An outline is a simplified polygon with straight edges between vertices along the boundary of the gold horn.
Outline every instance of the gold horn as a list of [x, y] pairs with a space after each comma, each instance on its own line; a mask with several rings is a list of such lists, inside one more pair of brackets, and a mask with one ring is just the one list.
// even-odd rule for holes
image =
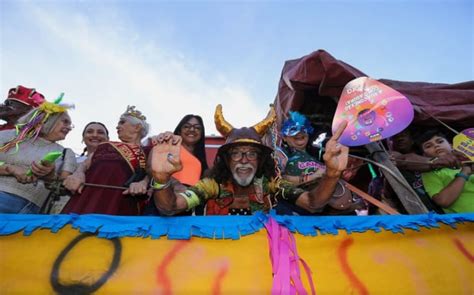
[[228, 135], [234, 127], [229, 123], [225, 120], [222, 111], [222, 104], [217, 104], [214, 117], [216, 128], [221, 134], [222, 136], [227, 137]]
[[259, 135], [261, 137], [265, 134], [267, 130], [273, 123], [276, 119], [276, 115], [275, 110], [273, 104], [270, 104], [270, 110], [265, 119], [253, 126], [253, 127]]

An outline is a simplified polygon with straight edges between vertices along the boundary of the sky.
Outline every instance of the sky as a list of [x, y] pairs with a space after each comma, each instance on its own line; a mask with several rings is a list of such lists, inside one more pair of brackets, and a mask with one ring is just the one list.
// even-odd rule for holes
[[348, 63], [374, 78], [383, 78], [395, 80], [452, 83], [474, 80], [474, 1], [364, 1], [141, 1], [94, 1], [90, 0], [32, 1], [0, 0], [0, 92], [6, 98], [8, 89], [20, 85], [34, 88], [45, 95], [48, 100], [54, 100], [61, 92], [65, 93], [64, 102], [75, 104], [75, 109], [70, 112], [75, 128], [61, 144], [78, 152], [82, 151], [81, 132], [87, 121], [101, 121], [108, 126], [112, 140], [117, 140], [115, 129], [119, 118], [128, 105], [134, 105], [143, 112], [151, 126], [151, 135], [174, 129], [183, 116], [190, 113], [202, 115], [208, 135], [217, 134], [213, 121], [214, 108], [218, 103], [222, 104], [225, 118], [236, 127], [253, 125], [265, 117], [269, 104], [274, 101], [284, 61], [302, 57], [322, 48], [335, 57]]

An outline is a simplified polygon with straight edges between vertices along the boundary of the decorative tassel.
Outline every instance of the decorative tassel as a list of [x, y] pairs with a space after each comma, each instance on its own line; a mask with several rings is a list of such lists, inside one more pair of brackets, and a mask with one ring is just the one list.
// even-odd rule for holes
[[265, 226], [269, 243], [271, 263], [272, 263], [273, 281], [271, 295], [288, 294], [308, 294], [302, 283], [299, 264], [301, 262], [306, 273], [311, 289], [311, 294], [316, 294], [315, 291], [310, 269], [303, 259], [298, 256], [296, 244], [293, 234], [285, 227], [281, 226], [270, 216]]

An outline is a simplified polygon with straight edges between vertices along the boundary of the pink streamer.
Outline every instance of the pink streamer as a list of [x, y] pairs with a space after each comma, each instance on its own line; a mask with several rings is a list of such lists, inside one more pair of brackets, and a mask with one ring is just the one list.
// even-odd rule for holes
[[271, 216], [265, 226], [267, 231], [270, 251], [270, 257], [272, 264], [273, 282], [271, 295], [290, 294], [308, 294], [302, 283], [299, 262], [301, 262], [311, 287], [311, 294], [316, 294], [313, 282], [310, 268], [303, 259], [298, 256], [295, 239], [292, 233], [285, 227], [280, 226]]

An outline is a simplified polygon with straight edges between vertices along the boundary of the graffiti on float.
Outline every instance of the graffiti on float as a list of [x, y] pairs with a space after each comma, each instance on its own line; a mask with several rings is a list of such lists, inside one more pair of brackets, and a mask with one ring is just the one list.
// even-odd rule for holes
[[[129, 290], [139, 290], [146, 293], [170, 294], [196, 292], [210, 294], [224, 294], [232, 290], [237, 290], [242, 293], [248, 293], [257, 290], [270, 290], [272, 281], [271, 267], [266, 246], [267, 241], [265, 233], [244, 237], [238, 241], [228, 240], [215, 240], [196, 238], [188, 240], [168, 240], [164, 238], [154, 240], [149, 238], [117, 238], [111, 239], [99, 238], [92, 234], [81, 234], [70, 228], [65, 228], [56, 233], [43, 230], [35, 232], [30, 236], [19, 234], [0, 237], [0, 258], [6, 267], [0, 268], [0, 288], [14, 293], [43, 290], [47, 292], [84, 294], [119, 293]], [[235, 255], [238, 247], [243, 247], [240, 255]], [[29, 283], [24, 285], [23, 277], [29, 277]], [[253, 283], [242, 285], [242, 281]]]
[[60, 294], [88, 294], [97, 291], [101, 286], [105, 284], [110, 277], [115, 273], [119, 265], [122, 253], [122, 242], [117, 238], [106, 240], [112, 244], [113, 248], [112, 252], [113, 252], [110, 264], [103, 274], [93, 283], [83, 282], [79, 281], [79, 282], [66, 283], [60, 281], [60, 272], [61, 266], [66, 259], [68, 254], [83, 240], [89, 238], [95, 238], [95, 235], [89, 233], [85, 233], [79, 235], [70, 242], [59, 254], [53, 264], [50, 277], [50, 282], [53, 289]]
[[[266, 234], [264, 230], [237, 240], [216, 240], [193, 237], [189, 240], [176, 240], [127, 237], [110, 239], [100, 238], [92, 234], [83, 234], [70, 227], [65, 227], [56, 233], [46, 230], [38, 230], [28, 237], [19, 233], [0, 237], [0, 287], [2, 294], [27, 293], [90, 294], [129, 293], [180, 294], [211, 294], [247, 293], [269, 294], [272, 286], [272, 271]], [[474, 224], [457, 224], [457, 229], [445, 226], [417, 231], [406, 230], [402, 235], [384, 231], [347, 234], [343, 232], [333, 235], [304, 236], [295, 234], [299, 256], [305, 260], [311, 270], [317, 293], [371, 294], [390, 293], [427, 294], [435, 293], [458, 294], [473, 294], [472, 275], [474, 268]], [[308, 287], [307, 281], [302, 281]]]

